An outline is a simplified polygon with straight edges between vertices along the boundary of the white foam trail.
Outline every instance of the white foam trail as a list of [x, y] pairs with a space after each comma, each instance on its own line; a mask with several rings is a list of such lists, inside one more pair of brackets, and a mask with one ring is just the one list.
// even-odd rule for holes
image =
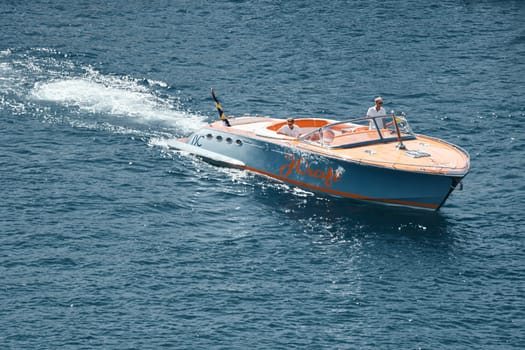
[[159, 147], [167, 149], [169, 149], [170, 141], [171, 140], [179, 140], [177, 139], [173, 139], [158, 137], [153, 137], [149, 140], [148, 144], [153, 147]]
[[[40, 102], [46, 101], [67, 107], [72, 107], [82, 112], [96, 114], [97, 126], [105, 116], [122, 117], [147, 125], [166, 127], [176, 129], [176, 134], [187, 134], [203, 126], [207, 117], [187, 110], [176, 97], [166, 94], [168, 84], [164, 81], [137, 79], [126, 76], [104, 75], [89, 65], [80, 67], [67, 58], [67, 54], [62, 54], [52, 49], [33, 49], [28, 55], [13, 54], [10, 49], [0, 50], [0, 108], [5, 108], [17, 113], [23, 113], [26, 107], [36, 113], [46, 110], [47, 106], [42, 107]], [[93, 121], [73, 115], [63, 115], [76, 123], [89, 123]], [[108, 125], [123, 126], [115, 122], [115, 118], [108, 118]], [[42, 117], [51, 118], [56, 117], [43, 112]]]
[[9, 49], [5, 49], [7, 50], [0, 50], [0, 57], [5, 56], [7, 56], [11, 54], [11, 50]]
[[129, 117], [140, 122], [146, 123], [155, 121], [164, 123], [191, 131], [202, 125], [204, 117], [186, 112], [172, 109], [171, 102], [158, 98], [145, 88], [132, 81], [110, 79], [106, 82], [100, 82], [87, 78], [72, 78], [40, 83], [36, 83], [31, 93], [34, 99], [54, 102], [67, 106], [74, 106], [85, 112]]

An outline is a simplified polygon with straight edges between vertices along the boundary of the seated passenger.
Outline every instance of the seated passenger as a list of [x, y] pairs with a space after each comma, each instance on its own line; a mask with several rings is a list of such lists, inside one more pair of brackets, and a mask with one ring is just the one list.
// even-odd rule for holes
[[301, 132], [301, 129], [297, 126], [295, 126], [294, 120], [293, 118], [289, 118], [287, 119], [287, 123], [276, 132], [279, 134], [285, 135], [293, 137], [299, 137]]

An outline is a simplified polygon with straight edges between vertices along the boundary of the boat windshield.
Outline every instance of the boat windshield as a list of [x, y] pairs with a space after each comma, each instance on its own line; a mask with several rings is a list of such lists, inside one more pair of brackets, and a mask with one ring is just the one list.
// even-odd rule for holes
[[388, 116], [386, 117], [376, 117], [370, 118], [366, 117], [353, 119], [345, 121], [333, 123], [313, 130], [300, 137], [300, 141], [328, 148], [349, 148], [378, 143], [397, 142], [397, 141], [415, 139], [415, 136], [411, 129], [405, 116]]

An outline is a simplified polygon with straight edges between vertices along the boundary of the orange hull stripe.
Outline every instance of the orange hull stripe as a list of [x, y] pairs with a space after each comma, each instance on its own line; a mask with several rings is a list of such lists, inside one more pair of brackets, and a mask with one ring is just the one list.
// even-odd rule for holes
[[242, 168], [250, 171], [256, 173], [262, 174], [267, 176], [273, 178], [286, 182], [294, 184], [300, 187], [308, 188], [320, 192], [324, 192], [343, 197], [347, 197], [356, 199], [369, 200], [395, 204], [410, 206], [423, 207], [431, 209], [437, 209], [439, 206], [435, 204], [424, 203], [404, 201], [369, 197], [350, 193], [317, 186], [280, 176], [264, 171], [246, 166]]

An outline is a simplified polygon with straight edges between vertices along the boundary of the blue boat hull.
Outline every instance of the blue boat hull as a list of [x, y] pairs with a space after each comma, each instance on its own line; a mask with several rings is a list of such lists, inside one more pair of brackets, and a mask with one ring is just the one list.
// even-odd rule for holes
[[241, 168], [310, 190], [328, 195], [398, 205], [435, 210], [439, 209], [464, 176], [452, 176], [400, 170], [365, 164], [331, 157], [300, 148], [291, 142], [271, 142], [224, 131], [204, 128], [189, 137], [185, 142], [193, 148], [190, 152], [216, 163]]

